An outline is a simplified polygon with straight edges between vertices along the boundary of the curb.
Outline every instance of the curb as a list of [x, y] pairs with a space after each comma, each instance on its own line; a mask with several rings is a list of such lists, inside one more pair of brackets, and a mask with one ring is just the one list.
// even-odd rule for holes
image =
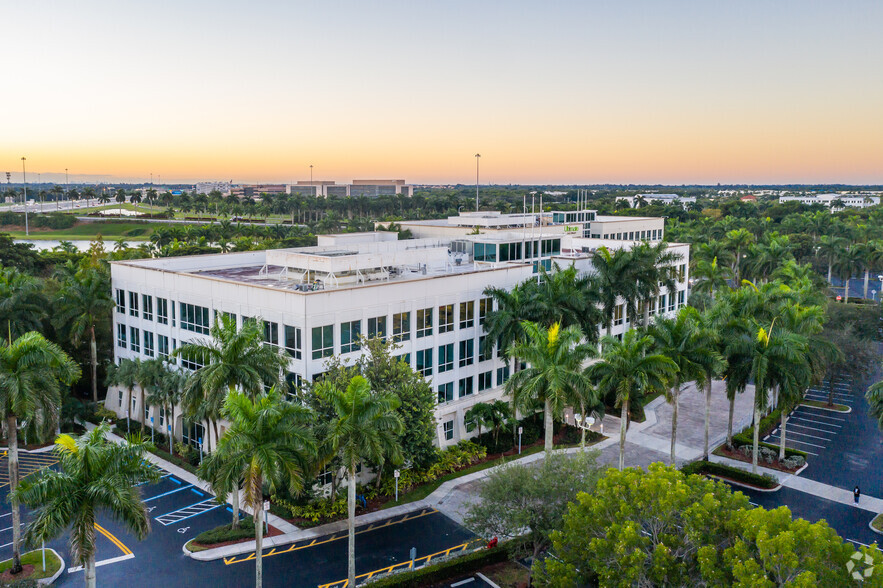
[[731, 479], [713, 474], [704, 474], [707, 476], [714, 479], [728, 484], [755, 491], [769, 493], [777, 492], [782, 489], [783, 486], [780, 482], [776, 487], [768, 489], [761, 488], [744, 483], [738, 482]]
[[879, 514], [873, 518], [868, 524], [868, 526], [873, 532], [878, 534], [883, 535], [883, 531], [881, 531], [877, 529], [873, 526], [873, 521], [882, 515]]
[[62, 574], [66, 569], [64, 560], [54, 549], [50, 548], [45, 548], [54, 554], [59, 560], [61, 565], [55, 574], [50, 578], [37, 579], [37, 583], [45, 585], [50, 585], [54, 583]]
[[839, 414], [848, 414], [852, 412], [852, 407], [846, 406], [847, 410], [840, 410], [819, 406], [808, 404], [802, 403], [797, 406], [801, 406], [814, 409], [822, 410]]

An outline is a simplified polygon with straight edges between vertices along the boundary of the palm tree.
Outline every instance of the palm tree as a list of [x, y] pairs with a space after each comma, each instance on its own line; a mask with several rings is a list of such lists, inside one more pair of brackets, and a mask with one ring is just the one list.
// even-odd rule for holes
[[849, 299], [849, 286], [851, 277], [863, 267], [863, 250], [857, 245], [852, 246], [841, 250], [840, 255], [834, 260], [834, 270], [837, 275], [844, 282], [844, 303], [848, 303]]
[[690, 307], [683, 307], [674, 318], [658, 316], [648, 331], [654, 341], [655, 352], [670, 358], [678, 368], [669, 381], [669, 388], [666, 394], [666, 400], [672, 404], [672, 432], [670, 454], [671, 465], [675, 465], [675, 457], [679, 396], [682, 386], [693, 381], [700, 390], [705, 384], [706, 374], [713, 370], [713, 366], [720, 363], [720, 357], [699, 327], [700, 318], [697, 310]]
[[104, 191], [102, 190], [101, 194], [97, 197], [98, 202], [102, 204], [107, 204], [111, 199], [109, 195]]
[[725, 265], [719, 265], [716, 256], [711, 262], [700, 260], [696, 262], [692, 275], [696, 280], [693, 290], [697, 292], [701, 292], [708, 293], [713, 301], [715, 297], [715, 292], [729, 288], [729, 281], [733, 276], [731, 268]]
[[256, 542], [256, 587], [262, 587], [262, 557], [264, 484], [268, 486], [271, 495], [284, 487], [292, 496], [302, 489], [304, 480], [315, 458], [316, 446], [310, 427], [311, 412], [304, 407], [285, 401], [274, 386], [268, 393], [252, 398], [241, 392], [231, 392], [226, 398], [222, 414], [231, 424], [215, 451], [200, 465], [199, 474], [204, 479], [211, 480], [214, 491], [219, 497], [238, 490], [239, 481], [243, 479], [245, 504], [253, 510]]
[[380, 465], [388, 460], [394, 464], [401, 463], [402, 457], [398, 437], [405, 428], [396, 411], [401, 401], [396, 396], [372, 391], [367, 380], [361, 376], [354, 376], [344, 392], [324, 383], [320, 384], [317, 391], [320, 397], [331, 405], [334, 411], [334, 418], [324, 426], [324, 438], [326, 446], [325, 455], [339, 455], [347, 471], [349, 484], [348, 493], [348, 586], [355, 586], [355, 540], [354, 521], [355, 515], [356, 467], [361, 461], [366, 460]]
[[98, 363], [96, 337], [96, 326], [103, 325], [108, 321], [114, 305], [111, 295], [110, 281], [105, 273], [93, 267], [86, 267], [77, 272], [73, 279], [64, 282], [59, 292], [58, 303], [55, 307], [54, 321], [57, 327], [65, 326], [74, 344], [77, 345], [88, 335], [90, 346], [92, 397], [93, 403], [98, 403], [97, 384], [97, 367]]
[[[29, 332], [12, 341], [0, 341], [0, 407], [6, 420], [8, 439], [8, 469], [10, 492], [13, 496], [19, 482], [18, 439], [18, 419], [40, 420], [48, 430], [57, 423], [61, 404], [61, 387], [70, 385], [78, 379], [80, 374], [78, 366], [54, 343], [47, 340], [39, 333]], [[19, 573], [22, 568], [20, 560], [20, 513], [18, 499], [12, 497], [13, 573]]]
[[119, 386], [125, 388], [128, 393], [127, 402], [125, 406], [127, 420], [134, 416], [131, 412], [134, 388], [139, 384], [141, 373], [141, 360], [138, 358], [133, 359], [123, 358], [119, 365], [111, 364], [108, 365], [106, 380], [106, 385], [111, 386]]
[[167, 419], [167, 426], [161, 432], [169, 436], [169, 453], [173, 455], [173, 449], [175, 414], [175, 406], [181, 402], [181, 396], [186, 383], [187, 376], [177, 369], [172, 369], [167, 363], [163, 363], [164, 372], [156, 379], [146, 400], [151, 406], [158, 406], [162, 408]]
[[482, 426], [493, 430], [494, 447], [497, 447], [497, 442], [499, 430], [508, 420], [511, 416], [511, 412], [508, 404], [501, 400], [497, 400], [490, 403], [480, 402], [472, 406], [464, 415], [464, 419], [466, 423], [467, 432], [470, 432], [477, 427], [479, 438], [481, 435]]
[[505, 383], [506, 389], [516, 407], [525, 413], [534, 412], [538, 406], [544, 406], [545, 452], [551, 452], [554, 447], [553, 440], [554, 419], [561, 416], [565, 408], [579, 403], [581, 399], [589, 400], [590, 409], [595, 409], [600, 403], [598, 398], [587, 393], [594, 390], [588, 377], [584, 371], [584, 364], [597, 353], [595, 346], [585, 342], [582, 331], [575, 325], [562, 329], [558, 323], [546, 328], [530, 321], [525, 321], [521, 324], [527, 340], [515, 344], [508, 352], [509, 356], [524, 359], [529, 366], [515, 374]]
[[652, 354], [653, 338], [634, 329], [626, 332], [621, 341], [613, 337], [603, 337], [601, 359], [587, 370], [591, 378], [596, 383], [602, 396], [614, 396], [616, 404], [621, 410], [619, 465], [621, 471], [624, 467], [624, 455], [626, 432], [630, 402], [639, 400], [644, 395], [665, 392], [678, 367], [671, 359], [659, 354]]
[[86, 202], [87, 208], [90, 204], [90, 200], [96, 196], [96, 192], [94, 187], [88, 185], [83, 191], [83, 196], [87, 199], [87, 204]]
[[26, 543], [34, 546], [61, 535], [70, 529], [71, 557], [85, 569], [86, 588], [96, 587], [96, 548], [95, 533], [97, 512], [107, 513], [140, 540], [150, 532], [150, 520], [137, 485], [143, 482], [158, 480], [159, 474], [144, 457], [146, 446], [140, 440], [132, 439], [120, 445], [104, 439], [110, 427], [105, 423], [78, 437], [60, 434], [55, 443], [61, 471], [45, 468], [37, 475], [26, 478], [12, 494], [14, 503], [20, 501], [34, 510], [25, 533]]
[[[580, 328], [586, 341], [595, 344], [598, 340], [598, 325], [604, 318], [598, 307], [599, 296], [593, 280], [587, 276], [581, 276], [575, 265], [562, 269], [555, 263], [551, 272], [541, 268], [542, 282], [537, 290], [533, 308], [533, 320], [547, 327], [557, 323], [563, 328], [574, 325]], [[530, 280], [527, 284], [536, 285], [536, 281]]]
[[882, 380], [870, 386], [865, 395], [869, 405], [869, 414], [876, 419], [880, 429], [883, 430], [883, 380]]
[[846, 241], [841, 237], [835, 237], [824, 235], [820, 237], [816, 251], [827, 260], [827, 280], [828, 284], [832, 284], [832, 273], [834, 261], [841, 256], [841, 252], [845, 247]]
[[9, 337], [18, 337], [29, 331], [41, 331], [48, 304], [43, 292], [45, 288], [39, 280], [14, 268], [0, 268], [0, 332]]
[[654, 245], [647, 243], [642, 243], [631, 249], [629, 253], [631, 259], [628, 273], [630, 278], [635, 284], [633, 294], [628, 304], [633, 320], [633, 325], [637, 324], [637, 315], [639, 304], [643, 307], [643, 326], [647, 327], [649, 323], [650, 300], [659, 296], [663, 289], [667, 291], [669, 296], [673, 296], [677, 289], [677, 273], [675, 264], [683, 258], [680, 254], [670, 250], [667, 243], [661, 242]]
[[119, 188], [116, 193], [115, 200], [120, 205], [119, 210], [119, 215], [122, 216], [122, 204], [126, 202], [126, 195], [125, 190]]
[[630, 257], [627, 251], [623, 249], [611, 251], [603, 245], [595, 251], [591, 259], [593, 278], [599, 298], [601, 309], [606, 321], [606, 336], [611, 336], [615, 310], [619, 299], [627, 297], [636, 283], [628, 276]]
[[[267, 387], [283, 384], [282, 374], [288, 366], [288, 360], [277, 348], [265, 345], [263, 338], [263, 323], [259, 321], [246, 321], [238, 331], [235, 318], [222, 313], [210, 330], [211, 340], [199, 339], [183, 344], [174, 354], [200, 357], [203, 366], [191, 375], [184, 392], [183, 403], [188, 412], [195, 413], [200, 405], [204, 405], [202, 411], [211, 420], [217, 444], [220, 437], [217, 423], [225, 396], [238, 389], [253, 399]], [[233, 493], [234, 528], [238, 527], [238, 490]]]
[[754, 235], [745, 228], [729, 230], [726, 234], [726, 240], [731, 249], [735, 249], [733, 265], [733, 271], [736, 287], [740, 286], [741, 280], [741, 273], [742, 255], [755, 241]]
[[857, 244], [861, 258], [861, 268], [864, 272], [863, 295], [864, 300], [868, 298], [869, 280], [871, 271], [883, 267], [883, 242], [879, 241], [867, 241], [869, 242]]

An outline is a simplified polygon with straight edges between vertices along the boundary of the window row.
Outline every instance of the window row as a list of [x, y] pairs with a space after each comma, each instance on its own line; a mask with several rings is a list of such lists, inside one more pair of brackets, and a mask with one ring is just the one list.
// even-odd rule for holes
[[[620, 240], [628, 240], [632, 241], [637, 240], [650, 240], [652, 241], [661, 240], [663, 236], [663, 229], [651, 229], [653, 230], [632, 231], [603, 234], [603, 239]], [[594, 239], [602, 236], [600, 235], [593, 235]]]
[[[475, 364], [475, 339], [468, 339], [457, 342], [457, 360], [454, 355], [455, 349], [455, 343], [444, 344], [438, 347], [438, 374], [453, 371], [455, 360], [460, 368]], [[432, 375], [434, 366], [433, 357], [433, 348], [416, 350], [416, 358], [415, 371], [424, 377]], [[494, 351], [492, 342], [488, 341], [487, 336], [481, 336], [479, 340], [478, 362], [492, 360]]]
[[[456, 396], [455, 393], [455, 382], [450, 382], [439, 384], [437, 388], [438, 402], [440, 404], [452, 401], [459, 398], [463, 398], [471, 395], [475, 392], [476, 380], [478, 392], [482, 392], [490, 389], [494, 387], [494, 371], [490, 370], [478, 374], [476, 378], [472, 376], [459, 379], [456, 383]], [[503, 386], [509, 378], [509, 366], [496, 368], [496, 376], [497, 386]]]
[[174, 301], [171, 302], [172, 314], [169, 313], [169, 301], [164, 298], [155, 298], [151, 295], [141, 294], [134, 292], [128, 292], [128, 305], [126, 293], [123, 289], [116, 289], [115, 293], [116, 311], [121, 314], [126, 314], [127, 310], [130, 316], [143, 318], [144, 320], [153, 321], [155, 316], [156, 322], [160, 324], [168, 324], [170, 315], [172, 319], [172, 325], [175, 325], [174, 310]]
[[117, 346], [124, 349], [129, 349], [136, 353], [142, 353], [147, 357], [168, 357], [176, 345], [176, 341], [172, 339], [172, 348], [169, 344], [169, 338], [163, 334], [158, 334], [145, 330], [141, 330], [135, 327], [126, 327], [126, 325], [117, 324]]

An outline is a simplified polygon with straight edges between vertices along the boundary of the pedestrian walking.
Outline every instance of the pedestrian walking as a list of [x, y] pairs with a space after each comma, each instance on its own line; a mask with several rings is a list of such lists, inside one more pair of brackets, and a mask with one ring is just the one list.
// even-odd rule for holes
[[856, 485], [854, 488], [854, 501], [857, 506], [859, 503], [860, 496], [861, 492], [859, 487]]

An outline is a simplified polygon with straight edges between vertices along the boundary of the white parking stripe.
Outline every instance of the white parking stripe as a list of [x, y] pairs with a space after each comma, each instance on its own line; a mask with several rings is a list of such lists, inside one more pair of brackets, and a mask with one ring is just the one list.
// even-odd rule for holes
[[[811, 394], [807, 394], [806, 397], [808, 399], [817, 401], [822, 402], [827, 402], [828, 398], [827, 396], [815, 395]], [[835, 403], [842, 404], [851, 405], [854, 401], [839, 398], [835, 398]]]
[[799, 416], [806, 417], [821, 418], [821, 419], [838, 421], [839, 422], [845, 422], [846, 419], [838, 417], [829, 416], [826, 414], [822, 414], [822, 409], [815, 409], [820, 412], [813, 412], [807, 409], [815, 408], [807, 406], [802, 406], [798, 409], [795, 409], [792, 414]]
[[789, 439], [791, 435], [797, 435], [805, 437], [817, 439], [823, 441], [832, 441], [832, 439], [828, 438], [811, 435], [795, 431], [789, 426], [786, 435]]
[[[821, 449], [825, 449], [827, 447], [823, 446], [814, 444], [803, 441], [795, 440], [790, 437], [786, 438], [786, 448], [789, 442], [798, 443], [796, 444], [806, 445], [814, 447]], [[775, 444], [779, 444], [781, 440], [776, 434], [777, 440], [776, 438]]]
[[[793, 416], [788, 419], [790, 420], [799, 420], [803, 422], [809, 422], [828, 427], [842, 428], [842, 425], [834, 424], [807, 418], [800, 416]], [[838, 431], [830, 431], [835, 433]]]
[[798, 427], [796, 428], [811, 430], [820, 432], [824, 432], [830, 434], [836, 434], [836, 431], [829, 430], [817, 428], [818, 427], [813, 427], [797, 423], [791, 423], [791, 427]]
[[[135, 558], [135, 554], [127, 554], [122, 556], [111, 558], [99, 561], [95, 563], [95, 567], [100, 567], [106, 565], [128, 560]], [[83, 570], [83, 566], [76, 566], [68, 568], [68, 574], [78, 572]]]

